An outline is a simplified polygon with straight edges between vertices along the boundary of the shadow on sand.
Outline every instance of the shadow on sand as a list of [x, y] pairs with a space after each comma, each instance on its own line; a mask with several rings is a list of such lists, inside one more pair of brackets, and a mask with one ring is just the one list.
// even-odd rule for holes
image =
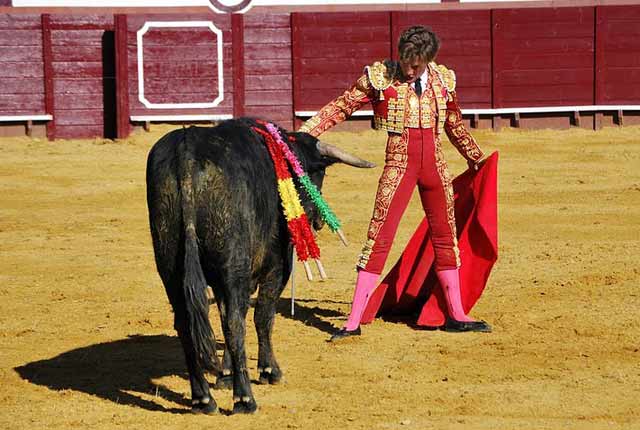
[[[152, 381], [169, 376], [178, 376], [188, 381], [183, 352], [177, 336], [159, 335], [136, 335], [120, 340], [97, 344], [68, 351], [49, 359], [32, 362], [14, 369], [24, 379], [34, 384], [47, 387], [53, 390], [72, 390], [96, 396], [120, 404], [137, 407], [151, 411], [161, 411], [181, 414], [190, 412], [190, 398]], [[323, 303], [319, 301], [298, 299], [295, 304], [295, 315], [291, 316], [289, 299], [281, 299], [277, 306], [277, 313], [286, 318], [293, 319], [327, 333], [332, 333], [333, 325], [322, 318], [344, 316], [339, 312], [315, 306], [307, 306], [303, 303]], [[153, 398], [157, 396], [183, 407], [167, 408]], [[219, 342], [217, 347], [220, 354], [224, 349], [224, 344]], [[215, 333], [219, 340], [223, 337], [221, 333]], [[278, 339], [273, 339], [277, 349]]]
[[[68, 351], [50, 359], [37, 361], [15, 368], [16, 372], [25, 380], [55, 390], [73, 390], [89, 394], [121, 404], [137, 407], [152, 411], [160, 411], [176, 413], [189, 413], [190, 400], [163, 385], [154, 383], [154, 379], [176, 375], [188, 380], [182, 349], [177, 336], [158, 335], [148, 336], [139, 335], [120, 340], [93, 345]], [[155, 395], [180, 405], [185, 408], [166, 408], [159, 403], [152, 400]]]

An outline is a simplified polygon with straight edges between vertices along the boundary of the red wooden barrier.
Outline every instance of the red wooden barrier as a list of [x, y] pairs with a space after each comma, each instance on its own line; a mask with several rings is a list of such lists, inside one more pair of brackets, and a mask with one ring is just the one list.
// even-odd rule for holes
[[394, 58], [398, 58], [396, 42], [403, 31], [413, 25], [425, 25], [431, 27], [438, 36], [441, 42], [441, 48], [436, 61], [454, 70], [456, 74], [458, 83], [457, 92], [462, 105], [466, 108], [492, 108], [491, 91], [491, 12], [487, 10], [472, 10], [466, 11], [396, 12], [392, 13], [392, 44], [394, 52]]
[[635, 6], [609, 6], [596, 8], [596, 71], [595, 104], [603, 104], [635, 105], [640, 104], [640, 5]]
[[364, 66], [391, 57], [391, 30], [390, 13], [384, 12], [372, 13], [293, 13], [292, 29], [293, 39], [293, 50], [294, 98], [296, 111], [316, 110], [343, 92], [362, 75]]
[[44, 115], [45, 109], [42, 49], [41, 15], [18, 15], [0, 14], [0, 68], [2, 76], [0, 80], [0, 115], [22, 115], [38, 113]]
[[593, 105], [594, 67], [594, 8], [588, 7], [576, 8], [514, 9], [493, 10], [493, 106], [497, 108], [510, 107], [561, 106]]
[[252, 14], [245, 15], [244, 22], [245, 107], [245, 115], [267, 118], [286, 128], [293, 128], [293, 109], [291, 49], [291, 23], [290, 14]]

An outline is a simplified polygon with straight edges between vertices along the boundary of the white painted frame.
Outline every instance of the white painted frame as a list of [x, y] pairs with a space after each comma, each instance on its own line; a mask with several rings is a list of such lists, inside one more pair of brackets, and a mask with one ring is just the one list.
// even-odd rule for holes
[[[215, 26], [212, 21], [147, 21], [137, 33], [137, 50], [138, 72], [138, 99], [144, 106], [150, 109], [178, 109], [201, 108], [210, 108], [218, 106], [224, 99], [223, 62], [223, 38], [222, 31]], [[153, 103], [146, 99], [144, 92], [144, 73], [143, 50], [143, 35], [151, 28], [189, 28], [192, 27], [205, 27], [210, 29], [217, 37], [218, 94], [218, 95], [212, 102], [182, 103]]]

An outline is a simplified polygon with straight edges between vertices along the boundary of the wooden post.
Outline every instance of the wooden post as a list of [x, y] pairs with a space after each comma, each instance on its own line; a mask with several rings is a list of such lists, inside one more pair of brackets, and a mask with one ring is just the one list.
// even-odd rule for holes
[[130, 132], [130, 122], [129, 118], [130, 114], [129, 101], [128, 63], [127, 30], [127, 16], [118, 14], [114, 16], [115, 26], [114, 30], [115, 34], [116, 96], [116, 136], [120, 139], [126, 138]]
[[580, 127], [581, 125], [581, 121], [580, 112], [578, 111], [574, 111], [573, 116], [573, 125], [577, 127]]
[[45, 112], [53, 116], [52, 120], [47, 122], [46, 127], [46, 135], [49, 140], [54, 140], [56, 133], [56, 123], [55, 106], [53, 82], [52, 50], [51, 27], [50, 14], [42, 14], [41, 18], [43, 53], [44, 92]]
[[501, 119], [500, 115], [498, 115], [494, 114], [492, 117], [492, 127], [494, 132], [496, 132], [500, 131], [501, 126], [500, 121], [501, 123]]
[[514, 115], [514, 127], [516, 128], [520, 128], [520, 114], [519, 112], [515, 112]]
[[617, 110], [616, 113], [615, 117], [615, 121], [616, 125], [621, 126], [623, 126], [623, 110]]
[[33, 136], [32, 135], [32, 131], [33, 123], [30, 119], [26, 121], [26, 135], [29, 137]]
[[479, 126], [479, 115], [474, 113], [470, 121], [470, 124], [472, 128], [477, 129]]
[[232, 41], [233, 55], [232, 59], [233, 69], [233, 117], [240, 117], [244, 115], [245, 111], [245, 77], [244, 54], [244, 20], [243, 15], [235, 13], [231, 15], [232, 31]]
[[593, 129], [597, 131], [598, 130], [602, 129], [603, 121], [603, 113], [601, 112], [595, 112], [594, 115], [594, 120]]

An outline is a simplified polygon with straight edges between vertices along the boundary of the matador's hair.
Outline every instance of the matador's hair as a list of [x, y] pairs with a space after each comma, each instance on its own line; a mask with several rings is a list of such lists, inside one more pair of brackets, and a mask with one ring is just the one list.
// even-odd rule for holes
[[400, 37], [398, 43], [399, 61], [410, 61], [414, 59], [420, 59], [429, 62], [434, 60], [439, 49], [440, 42], [437, 36], [429, 27], [421, 26], [412, 26], [403, 32]]

